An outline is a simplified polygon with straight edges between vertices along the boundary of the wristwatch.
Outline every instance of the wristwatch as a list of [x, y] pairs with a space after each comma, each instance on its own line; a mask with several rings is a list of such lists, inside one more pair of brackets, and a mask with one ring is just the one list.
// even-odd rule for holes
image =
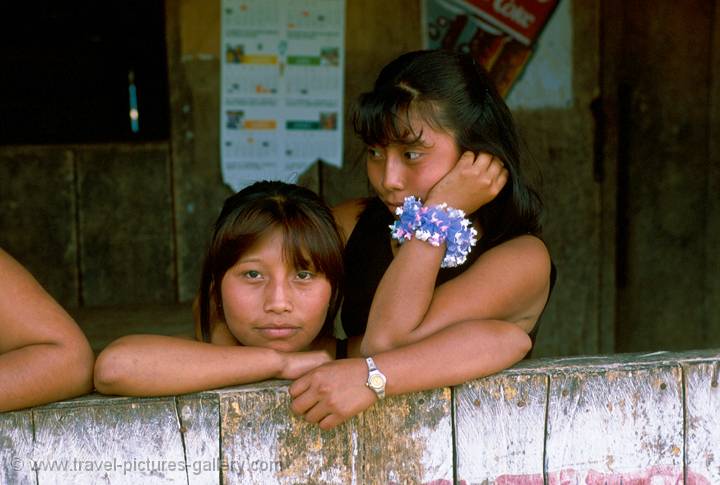
[[368, 368], [368, 378], [366, 384], [369, 388], [375, 392], [379, 399], [385, 398], [385, 387], [387, 379], [385, 375], [378, 369], [371, 357], [367, 357], [366, 361]]

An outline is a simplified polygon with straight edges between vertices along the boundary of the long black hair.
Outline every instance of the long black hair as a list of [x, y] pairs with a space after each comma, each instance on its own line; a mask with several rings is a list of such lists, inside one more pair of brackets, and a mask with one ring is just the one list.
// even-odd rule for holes
[[343, 278], [343, 243], [330, 209], [313, 191], [297, 185], [276, 181], [261, 181], [247, 187], [226, 199], [221, 212], [215, 224], [213, 234], [203, 264], [199, 297], [201, 332], [204, 341], [210, 341], [210, 326], [211, 304], [219, 305], [221, 301], [221, 281], [227, 271], [261, 238], [273, 230], [278, 229], [282, 232], [284, 257], [297, 268], [312, 268], [326, 277], [332, 288], [330, 301], [322, 332], [332, 336], [333, 323], [341, 300], [341, 289]]
[[385, 146], [391, 143], [407, 143], [419, 140], [421, 133], [413, 132], [411, 120], [418, 118], [433, 128], [453, 136], [460, 152], [488, 153], [502, 160], [509, 173], [509, 181], [494, 200], [480, 208], [472, 217], [478, 221], [483, 229], [480, 243], [485, 250], [521, 234], [541, 235], [540, 215], [542, 211], [542, 203], [537, 193], [524, 181], [521, 171], [521, 157], [519, 140], [512, 115], [485, 70], [468, 55], [448, 50], [423, 50], [403, 54], [384, 67], [377, 78], [373, 90], [361, 95], [353, 110], [352, 121], [355, 131], [366, 144]]

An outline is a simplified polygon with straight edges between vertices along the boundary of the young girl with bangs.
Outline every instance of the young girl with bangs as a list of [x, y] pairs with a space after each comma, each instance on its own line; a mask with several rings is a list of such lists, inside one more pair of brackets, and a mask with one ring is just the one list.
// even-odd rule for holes
[[467, 55], [442, 50], [409, 52], [392, 61], [381, 71], [372, 91], [361, 95], [353, 116], [354, 129], [367, 145], [367, 175], [377, 197], [346, 202], [335, 209], [335, 215], [346, 237], [344, 302], [341, 321], [352, 349], [358, 349], [366, 357], [338, 360], [313, 368], [290, 386], [293, 412], [326, 429], [337, 425], [383, 397], [456, 384], [503, 370], [524, 358], [531, 349], [540, 319], [556, 277], [549, 253], [541, 238], [540, 197], [524, 182], [518, 138], [510, 112], [485, 72]]
[[342, 241], [329, 208], [310, 190], [292, 184], [265, 181], [253, 184], [227, 199], [217, 220], [203, 267], [199, 297], [200, 341], [160, 335], [134, 335], [122, 337], [109, 345], [98, 357], [95, 369], [95, 385], [98, 391], [108, 394], [143, 396], [179, 394], [275, 378], [293, 379], [334, 358], [336, 341], [332, 336], [332, 326], [339, 304], [343, 277], [342, 260]]

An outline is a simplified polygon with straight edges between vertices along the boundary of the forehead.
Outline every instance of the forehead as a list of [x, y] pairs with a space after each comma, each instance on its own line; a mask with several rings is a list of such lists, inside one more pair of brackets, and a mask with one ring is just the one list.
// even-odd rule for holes
[[439, 114], [435, 107], [427, 106], [429, 103], [413, 103], [406, 109], [390, 117], [385, 118], [382, 131], [384, 140], [376, 140], [382, 144], [399, 144], [412, 145], [419, 144], [423, 145], [434, 144], [434, 140], [449, 138], [454, 141], [454, 137], [449, 130], [442, 128], [439, 119]]

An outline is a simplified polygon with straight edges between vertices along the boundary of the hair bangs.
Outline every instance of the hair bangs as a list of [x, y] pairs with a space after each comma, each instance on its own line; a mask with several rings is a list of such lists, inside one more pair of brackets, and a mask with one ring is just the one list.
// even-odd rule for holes
[[422, 129], [418, 127], [418, 123], [423, 123], [435, 129], [443, 128], [441, 115], [435, 103], [421, 98], [415, 89], [402, 84], [362, 94], [353, 113], [353, 127], [355, 131], [367, 145], [386, 146], [390, 144], [416, 144], [422, 137]]
[[342, 261], [336, 261], [342, 254], [332, 249], [338, 246], [337, 233], [329, 232], [322, 222], [314, 219], [310, 214], [298, 212], [293, 214], [288, 214], [282, 225], [283, 239], [283, 251], [285, 260], [290, 263], [297, 269], [307, 269], [326, 275], [331, 281], [337, 277], [335, 268], [342, 267]]

